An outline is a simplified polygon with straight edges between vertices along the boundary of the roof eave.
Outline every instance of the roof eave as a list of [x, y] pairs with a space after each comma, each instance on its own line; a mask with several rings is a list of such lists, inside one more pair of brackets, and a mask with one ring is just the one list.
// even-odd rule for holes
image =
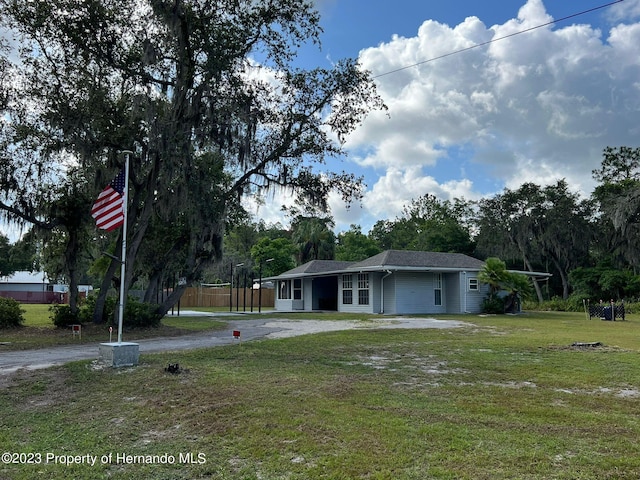
[[355, 272], [364, 272], [387, 271], [407, 271], [430, 272], [454, 272], [475, 271], [479, 271], [482, 269], [478, 267], [447, 267], [407, 266], [381, 265], [377, 266], [372, 266], [346, 269], [346, 271]]
[[532, 277], [550, 278], [554, 275], [550, 273], [541, 272], [537, 272], [514, 270], [507, 270], [511, 273], [516, 273]]
[[379, 266], [373, 266], [358, 268], [349, 268], [324, 272], [308, 273], [284, 274], [272, 277], [264, 277], [262, 281], [284, 280], [298, 278], [321, 277], [321, 276], [336, 275], [347, 273], [368, 272], [397, 271], [430, 272], [442, 272], [446, 273], [457, 272], [479, 272], [482, 268], [474, 267], [421, 267], [399, 266], [388, 266], [383, 265]]

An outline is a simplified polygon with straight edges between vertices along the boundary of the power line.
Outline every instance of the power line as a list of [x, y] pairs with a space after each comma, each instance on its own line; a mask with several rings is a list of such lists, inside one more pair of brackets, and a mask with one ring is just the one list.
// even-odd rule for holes
[[597, 10], [609, 7], [615, 4], [623, 2], [625, 0], [619, 0], [602, 5], [577, 13], [557, 19], [507, 35], [493, 39], [445, 54], [435, 57], [410, 65], [395, 69], [372, 77], [374, 79], [421, 65], [464, 52], [490, 44], [502, 40], [535, 30], [540, 28], [567, 20], [576, 17], [590, 13]]

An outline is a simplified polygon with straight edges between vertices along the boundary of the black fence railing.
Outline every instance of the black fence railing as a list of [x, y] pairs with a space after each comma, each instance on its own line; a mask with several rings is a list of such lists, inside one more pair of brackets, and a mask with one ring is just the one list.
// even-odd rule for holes
[[625, 309], [624, 300], [617, 304], [612, 300], [608, 303], [602, 301], [596, 304], [592, 304], [585, 300], [585, 309], [588, 314], [589, 319], [596, 318], [607, 321], [625, 320]]

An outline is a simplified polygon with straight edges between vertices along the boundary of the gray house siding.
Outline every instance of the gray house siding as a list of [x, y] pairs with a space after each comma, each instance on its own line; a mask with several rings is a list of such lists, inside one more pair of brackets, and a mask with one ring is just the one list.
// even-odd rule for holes
[[275, 301], [275, 309], [279, 311], [292, 311], [293, 309], [293, 303], [291, 299], [282, 299], [276, 298]]
[[[369, 300], [367, 304], [359, 304], [358, 273], [349, 273], [338, 276], [338, 309], [340, 312], [353, 313], [375, 313], [380, 310], [374, 310], [374, 304], [375, 292], [379, 292], [379, 286], [377, 291], [374, 290], [376, 281], [376, 275], [369, 273], [368, 290], [369, 291], [368, 298]], [[344, 303], [344, 290], [351, 290], [351, 303]], [[351, 279], [351, 288], [344, 289], [345, 284], [344, 279], [349, 278]]]
[[276, 284], [276, 289], [275, 308], [280, 311], [289, 311], [293, 310], [293, 300], [290, 298], [281, 298], [282, 292], [284, 288], [284, 282], [278, 281]]
[[371, 289], [370, 294], [370, 300], [372, 309], [372, 313], [377, 313], [381, 312], [382, 306], [382, 281], [383, 274], [375, 272], [370, 274], [371, 279], [370, 286]]
[[463, 298], [461, 294], [464, 275], [457, 273], [443, 274], [443, 281], [445, 285], [446, 311], [448, 313], [463, 313]]
[[[468, 290], [468, 281], [466, 286], [465, 284], [466, 292], [466, 309], [465, 313], [480, 313], [482, 310], [482, 305], [483, 301], [489, 293], [489, 289], [488, 285], [484, 284], [479, 284], [478, 290]], [[477, 278], [476, 273], [469, 278]]]
[[[293, 286], [294, 282], [293, 280], [280, 280], [276, 282], [276, 290], [275, 309], [282, 311], [304, 310], [304, 297], [298, 299], [294, 298], [294, 290]], [[305, 290], [303, 284], [302, 292], [303, 296]], [[281, 298], [283, 297], [289, 297], [287, 298]]]
[[309, 278], [305, 278], [307, 279], [303, 279], [303, 288], [302, 295], [303, 301], [302, 310], [309, 311], [313, 310], [312, 302], [313, 300], [313, 279]]
[[393, 274], [389, 275], [385, 274], [383, 280], [381, 277], [381, 283], [382, 285], [384, 298], [382, 298], [379, 312], [386, 314], [397, 314], [396, 301], [396, 276]]
[[445, 313], [447, 309], [446, 301], [447, 299], [447, 286], [444, 277], [441, 285], [442, 301], [442, 305], [436, 305], [435, 296], [436, 274], [430, 273], [408, 272], [397, 272], [393, 275], [396, 277], [395, 288], [395, 313], [400, 314], [439, 313]]

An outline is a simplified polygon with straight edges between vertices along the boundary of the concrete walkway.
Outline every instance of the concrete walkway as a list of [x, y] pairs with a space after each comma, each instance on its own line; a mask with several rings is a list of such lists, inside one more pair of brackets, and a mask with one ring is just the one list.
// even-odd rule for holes
[[[232, 344], [240, 341], [232, 336], [235, 330], [240, 331], [240, 338], [242, 342], [264, 339], [282, 338], [322, 332], [354, 329], [405, 328], [413, 329], [426, 328], [453, 328], [471, 325], [461, 321], [403, 317], [392, 318], [382, 317], [378, 320], [356, 321], [347, 320], [339, 321], [315, 319], [303, 320], [278, 319], [276, 312], [267, 315], [247, 315], [246, 319], [228, 320], [226, 328], [212, 332], [202, 332], [176, 337], [164, 337], [138, 340], [126, 337], [125, 341], [138, 343], [140, 354], [193, 349]], [[83, 345], [63, 346], [44, 349], [0, 352], [0, 375], [8, 375], [20, 369], [34, 370], [62, 364], [72, 361], [98, 359], [99, 353], [99, 344], [85, 344]], [[201, 312], [181, 311], [181, 316], [209, 315], [223, 321], [226, 315], [214, 314], [205, 314]]]

